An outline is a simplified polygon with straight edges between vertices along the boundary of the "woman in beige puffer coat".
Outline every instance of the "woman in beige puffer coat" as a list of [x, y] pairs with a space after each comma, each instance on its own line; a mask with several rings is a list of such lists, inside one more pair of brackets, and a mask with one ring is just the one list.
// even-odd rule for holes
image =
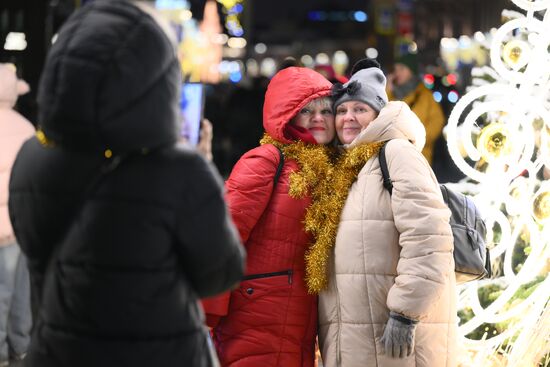
[[449, 223], [450, 212], [444, 203], [435, 176], [421, 153], [425, 135], [422, 123], [404, 102], [387, 102], [384, 73], [368, 64], [366, 69], [356, 71], [335, 97], [336, 127], [340, 140], [347, 145], [348, 153], [365, 144], [388, 141], [385, 154], [393, 188], [392, 196], [384, 187], [377, 153], [367, 160], [351, 187], [342, 212], [328, 271], [328, 289], [319, 294], [319, 340], [325, 367], [398, 367], [455, 367], [456, 305], [452, 233]]

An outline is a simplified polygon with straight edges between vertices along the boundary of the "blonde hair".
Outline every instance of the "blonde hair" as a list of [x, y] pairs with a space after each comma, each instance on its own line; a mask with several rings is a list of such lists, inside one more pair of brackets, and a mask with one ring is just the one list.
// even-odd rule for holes
[[330, 97], [322, 97], [312, 100], [305, 106], [301, 108], [317, 108], [315, 107], [328, 108], [334, 112], [332, 106], [332, 101]]

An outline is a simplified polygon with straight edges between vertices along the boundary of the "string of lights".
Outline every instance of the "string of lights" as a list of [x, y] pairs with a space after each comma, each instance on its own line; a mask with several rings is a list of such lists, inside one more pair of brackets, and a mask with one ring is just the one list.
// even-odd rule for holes
[[[534, 366], [550, 348], [550, 301], [550, 278], [548, 274], [550, 253], [550, 181], [542, 173], [550, 164], [550, 58], [548, 51], [550, 44], [550, 0], [511, 0], [526, 13], [501, 25], [493, 37], [490, 50], [491, 65], [475, 71], [473, 88], [458, 101], [450, 116], [447, 134], [449, 152], [456, 165], [467, 175], [466, 181], [456, 186], [470, 193], [485, 215], [488, 228], [487, 243], [490, 248], [491, 257], [499, 268], [498, 278], [470, 283], [461, 287], [459, 297], [459, 309], [474, 315], [459, 326], [469, 360], [462, 365], [501, 366]], [[494, 287], [499, 290], [490, 304], [481, 305], [480, 296], [482, 287]], [[481, 327], [486, 332], [479, 341], [468, 335]], [[525, 257], [519, 265], [515, 259], [521, 244]], [[519, 292], [532, 284], [531, 293], [518, 297]], [[489, 75], [493, 82], [483, 81], [483, 75]]]

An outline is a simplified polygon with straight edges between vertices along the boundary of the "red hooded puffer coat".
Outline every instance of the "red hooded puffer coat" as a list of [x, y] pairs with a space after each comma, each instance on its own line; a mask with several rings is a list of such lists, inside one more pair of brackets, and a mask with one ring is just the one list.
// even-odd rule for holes
[[[245, 280], [231, 293], [228, 316], [222, 318], [213, 331], [214, 341], [222, 365], [234, 367], [254, 366], [312, 367], [314, 362], [314, 346], [317, 329], [317, 296], [308, 295], [304, 279], [304, 253], [312, 238], [303, 229], [305, 210], [311, 202], [310, 198], [294, 199], [289, 196], [289, 175], [300, 168], [295, 161], [286, 158], [278, 183], [273, 182], [280, 158], [276, 148], [268, 144], [249, 151], [238, 161], [226, 183], [228, 205], [247, 251], [247, 267]], [[292, 67], [279, 72], [272, 80], [266, 93], [264, 107], [264, 128], [271, 137], [286, 144], [290, 142], [284, 135], [284, 127], [297, 112], [312, 100], [329, 94], [331, 83], [319, 74], [309, 69]]]

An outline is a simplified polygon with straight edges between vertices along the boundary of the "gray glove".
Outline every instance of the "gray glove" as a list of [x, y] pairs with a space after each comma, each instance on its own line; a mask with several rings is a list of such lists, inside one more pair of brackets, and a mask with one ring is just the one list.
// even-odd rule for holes
[[418, 321], [412, 320], [392, 311], [390, 313], [390, 317], [387, 323], [382, 337], [380, 341], [384, 344], [384, 348], [385, 354], [394, 358], [404, 358], [410, 356], [414, 348], [415, 329]]

